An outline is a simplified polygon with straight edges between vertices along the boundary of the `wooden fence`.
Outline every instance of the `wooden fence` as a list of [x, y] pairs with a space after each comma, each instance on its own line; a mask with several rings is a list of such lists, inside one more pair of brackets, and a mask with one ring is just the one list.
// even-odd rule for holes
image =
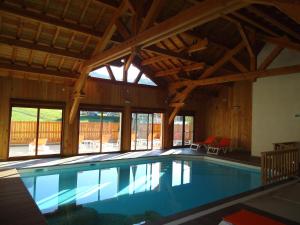
[[262, 183], [264, 184], [268, 184], [286, 179], [293, 176], [298, 175], [299, 171], [299, 149], [295, 149], [291, 150], [284, 150], [276, 151], [262, 152], [261, 156], [261, 161]]
[[[97, 122], [80, 122], [80, 134], [84, 139], [93, 140], [99, 140], [101, 133], [101, 129], [103, 130], [102, 134], [102, 138], [110, 140], [115, 141], [119, 139], [120, 131], [120, 123], [116, 122], [104, 122], [102, 129], [101, 127], [101, 123]], [[11, 121], [10, 138], [10, 144], [14, 144], [27, 145], [35, 139], [36, 137], [37, 122], [31, 121], [26, 122], [16, 121]], [[59, 143], [61, 140], [61, 122], [39, 122], [39, 138], [47, 138], [47, 143]], [[154, 138], [159, 138], [161, 130], [161, 124], [154, 124], [153, 128], [153, 132]], [[145, 127], [141, 126], [141, 130], [147, 130], [147, 126], [145, 123]]]

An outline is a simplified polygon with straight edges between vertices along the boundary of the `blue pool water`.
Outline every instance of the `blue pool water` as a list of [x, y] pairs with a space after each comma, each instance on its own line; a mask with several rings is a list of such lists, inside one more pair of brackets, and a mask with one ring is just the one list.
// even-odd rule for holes
[[75, 225], [110, 225], [119, 224], [130, 225], [145, 221], [154, 221], [166, 216], [170, 215], [249, 190], [260, 186], [260, 170], [244, 167], [240, 167], [218, 163], [202, 159], [197, 160], [186, 158], [181, 158], [177, 156], [177, 158], [170, 157], [126, 162], [99, 163], [76, 165], [69, 167], [48, 168], [28, 170], [19, 170], [22, 180], [41, 211], [45, 216], [49, 224], [62, 225], [70, 224]]

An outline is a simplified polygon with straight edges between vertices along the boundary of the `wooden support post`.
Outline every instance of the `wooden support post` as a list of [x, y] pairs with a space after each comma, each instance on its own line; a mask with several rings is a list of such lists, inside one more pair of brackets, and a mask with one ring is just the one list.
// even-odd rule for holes
[[131, 150], [131, 106], [129, 105], [125, 105], [123, 113], [123, 117], [122, 121], [123, 121], [122, 131], [122, 135], [121, 148], [122, 152], [127, 152]]

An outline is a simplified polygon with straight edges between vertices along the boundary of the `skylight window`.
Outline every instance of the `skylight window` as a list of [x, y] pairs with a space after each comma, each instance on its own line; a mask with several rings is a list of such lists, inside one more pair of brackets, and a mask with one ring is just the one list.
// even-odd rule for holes
[[127, 81], [131, 83], [133, 83], [137, 77], [140, 72], [140, 70], [138, 68], [131, 64], [127, 72]]
[[[91, 72], [90, 72], [89, 76], [91, 77], [110, 80], [113, 79], [113, 80], [125, 82], [126, 81], [123, 80], [124, 76], [124, 65], [120, 66], [121, 67], [110, 65], [106, 66], [104, 66]], [[131, 64], [128, 69], [126, 76], [127, 76], [127, 80], [126, 82], [131, 83], [153, 86], [157, 86], [154, 82], [143, 73], [142, 74], [141, 70], [132, 64]]]
[[106, 67], [102, 67], [98, 69], [91, 72], [89, 75], [92, 77], [104, 79], [110, 79], [110, 77]]
[[124, 68], [123, 66], [119, 67], [115, 66], [110, 66], [111, 69], [114, 75], [116, 80], [119, 81], [123, 81], [123, 74]]
[[138, 83], [139, 84], [148, 85], [153, 86], [157, 86], [155, 83], [144, 74], [143, 73]]

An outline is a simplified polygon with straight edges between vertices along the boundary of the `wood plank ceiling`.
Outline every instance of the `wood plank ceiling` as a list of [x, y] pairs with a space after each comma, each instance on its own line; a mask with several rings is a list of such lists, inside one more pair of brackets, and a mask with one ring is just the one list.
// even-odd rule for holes
[[[112, 64], [120, 64], [120, 59], [125, 59], [125, 75], [132, 62], [160, 85], [169, 87], [170, 105], [173, 109], [170, 122], [183, 105], [186, 99], [193, 90], [200, 86], [217, 84], [245, 79], [254, 79], [261, 76], [278, 75], [293, 71], [300, 71], [299, 66], [282, 68], [275, 71], [266, 71], [268, 66], [284, 48], [300, 51], [300, 18], [296, 12], [300, 10], [300, 1], [260, 0], [205, 0], [201, 1], [193, 0], [57, 0], [1, 0], [0, 8], [0, 76], [11, 76], [29, 79], [39, 79], [74, 85], [74, 101], [71, 113], [70, 122], [74, 119], [80, 100], [84, 95], [84, 88], [88, 73], [95, 68]], [[274, 49], [257, 69], [256, 57], [266, 42], [274, 44]]]

